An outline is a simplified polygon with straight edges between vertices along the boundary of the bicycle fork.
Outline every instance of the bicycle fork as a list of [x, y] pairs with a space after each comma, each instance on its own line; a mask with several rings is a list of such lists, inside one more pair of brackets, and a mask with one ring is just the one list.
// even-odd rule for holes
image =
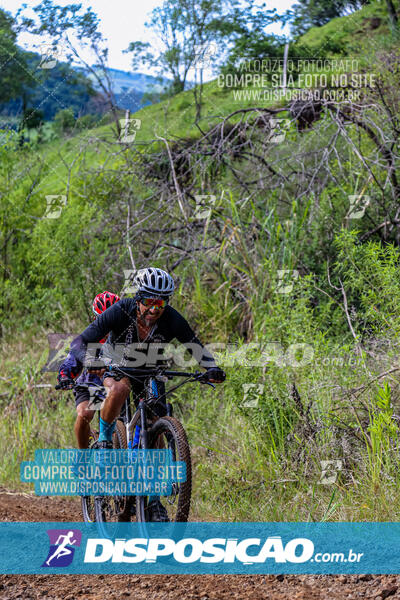
[[147, 449], [148, 447], [148, 436], [146, 423], [145, 404], [143, 399], [139, 399], [140, 418], [141, 428], [140, 432], [141, 446], [142, 449]]

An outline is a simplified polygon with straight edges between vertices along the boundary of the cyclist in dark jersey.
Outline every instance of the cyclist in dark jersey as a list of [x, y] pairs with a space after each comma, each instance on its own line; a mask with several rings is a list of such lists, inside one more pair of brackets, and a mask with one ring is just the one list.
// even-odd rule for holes
[[[210, 382], [221, 383], [225, 380], [225, 372], [216, 365], [213, 357], [203, 346], [183, 316], [167, 303], [174, 290], [173, 278], [163, 270], [152, 267], [138, 271], [135, 280], [138, 290], [136, 297], [122, 299], [104, 312], [76, 338], [72, 342], [70, 351], [76, 361], [76, 367], [69, 369], [68, 365], [62, 364], [58, 378], [60, 385], [65, 388], [69, 386], [74, 375], [74, 369], [81, 369], [87, 357], [88, 346], [92, 351], [101, 340], [108, 335], [102, 354], [110, 363], [104, 375], [104, 385], [107, 390], [107, 396], [100, 414], [100, 427], [99, 444], [101, 448], [112, 448], [112, 435], [115, 428], [115, 421], [130, 389], [139, 394], [142, 381], [126, 375], [130, 367], [141, 368], [154, 367], [161, 358], [159, 352], [160, 344], [166, 344], [176, 339], [187, 347], [201, 366], [205, 368]], [[160, 502], [155, 498], [149, 506], [149, 511], [153, 516], [152, 520], [165, 520], [165, 510]]]

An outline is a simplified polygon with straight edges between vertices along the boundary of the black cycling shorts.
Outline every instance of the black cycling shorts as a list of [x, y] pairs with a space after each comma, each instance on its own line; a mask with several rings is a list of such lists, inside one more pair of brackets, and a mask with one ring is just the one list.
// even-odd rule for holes
[[[88, 389], [83, 389], [85, 388], [79, 389], [79, 387], [77, 391], [74, 390], [75, 401], [75, 405], [77, 408], [79, 404], [85, 401], [89, 402], [90, 398], [90, 395]], [[120, 415], [119, 418], [123, 419], [125, 414], [125, 403], [124, 403], [121, 409]]]
[[79, 388], [78, 386], [78, 389], [73, 391], [75, 398], [75, 405], [76, 407], [80, 404], [85, 401], [89, 401], [90, 397], [89, 390], [84, 388]]
[[[118, 381], [127, 376], [131, 385], [132, 394], [136, 408], [138, 406], [139, 400], [144, 395], [144, 378], [133, 375], [128, 377], [129, 370], [128, 368], [123, 370], [127, 372], [125, 374], [118, 369], [110, 368], [105, 372], [103, 379], [110, 377]], [[152, 410], [159, 416], [165, 416], [167, 412], [166, 405], [165, 386], [163, 382], [157, 381], [157, 384], [159, 401], [151, 406]]]

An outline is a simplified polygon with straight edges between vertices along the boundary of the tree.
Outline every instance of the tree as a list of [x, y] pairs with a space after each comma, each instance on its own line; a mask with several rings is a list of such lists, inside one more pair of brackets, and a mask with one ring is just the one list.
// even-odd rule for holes
[[236, 8], [228, 19], [221, 20], [218, 24], [218, 30], [221, 35], [229, 39], [231, 43], [231, 47], [226, 62], [224, 66], [224, 70], [236, 70], [245, 58], [250, 61], [261, 60], [266, 57], [281, 57], [283, 52], [283, 47], [285, 43], [285, 39], [279, 36], [266, 33], [265, 29], [269, 25], [278, 21], [284, 22], [288, 18], [284, 15], [278, 15], [276, 9], [270, 10], [266, 10], [266, 5], [255, 6], [253, 0], [248, 0], [247, 5]]
[[[150, 44], [137, 41], [131, 43], [127, 51], [133, 53], [133, 67], [137, 69], [140, 64], [146, 64], [151, 67], [156, 68], [165, 76], [169, 76], [172, 80], [169, 91], [173, 94], [183, 91], [186, 85], [189, 71], [196, 67], [197, 63], [201, 62], [210, 45], [213, 41], [216, 49], [223, 50], [223, 41], [220, 34], [219, 23], [230, 14], [238, 5], [238, 0], [226, 1], [228, 0], [165, 0], [162, 6], [153, 9], [150, 20], [145, 26], [154, 32], [162, 47], [158, 54], [152, 53]], [[212, 56], [208, 55], [208, 62], [216, 61], [218, 52], [214, 52]]]
[[86, 112], [89, 101], [96, 93], [93, 87], [93, 82], [80, 70], [75, 69], [68, 64], [60, 62], [51, 69], [37, 69], [38, 59], [37, 54], [31, 68], [35, 69], [41, 84], [30, 93], [30, 104], [41, 107], [47, 120], [51, 120], [62, 105], [67, 108], [72, 108], [75, 114]]
[[75, 114], [85, 114], [92, 109], [90, 101], [97, 94], [93, 88], [93, 82], [80, 71], [66, 63], [60, 62], [50, 69], [37, 68], [41, 64], [42, 58], [37, 52], [26, 52], [22, 50], [21, 55], [26, 66], [25, 77], [22, 88], [18, 94], [1, 107], [1, 113], [14, 116], [23, 114], [27, 107], [40, 107], [44, 120], [52, 120], [60, 107], [73, 108]]
[[25, 128], [28, 130], [36, 129], [38, 134], [38, 142], [40, 142], [42, 138], [43, 116], [43, 111], [35, 108], [28, 108], [23, 113], [21, 122], [20, 127], [20, 134], [23, 142], [23, 129]]
[[57, 112], [54, 119], [54, 126], [57, 132], [61, 133], [65, 133], [70, 131], [74, 128], [75, 124], [75, 119], [73, 111], [69, 108], [70, 109], [63, 109]]
[[[98, 28], [99, 20], [96, 14], [89, 8], [84, 12], [81, 4], [72, 4], [64, 6], [58, 6], [51, 0], [44, 0], [33, 9], [39, 20], [23, 17], [22, 18], [20, 27], [38, 36], [46, 35], [50, 37], [54, 46], [62, 45], [66, 53], [66, 57], [69, 62], [83, 66], [85, 71], [90, 74], [107, 100], [108, 108], [113, 116], [118, 136], [120, 135], [120, 128], [119, 117], [111, 80], [109, 76], [107, 63], [108, 57], [108, 50], [105, 39]], [[90, 64], [83, 58], [82, 49], [91, 48], [94, 58], [94, 64]], [[22, 15], [22, 11], [18, 11], [18, 16]]]
[[396, 11], [393, 3], [392, 0], [386, 0], [386, 3], [388, 11], [390, 23], [393, 29], [396, 29], [398, 25], [398, 19]]
[[21, 94], [25, 84], [28, 80], [30, 85], [33, 85], [34, 81], [30, 75], [26, 65], [25, 54], [20, 50], [16, 44], [16, 34], [15, 30], [16, 22], [10, 14], [1, 9], [0, 11], [0, 102], [3, 103], [15, 98]]

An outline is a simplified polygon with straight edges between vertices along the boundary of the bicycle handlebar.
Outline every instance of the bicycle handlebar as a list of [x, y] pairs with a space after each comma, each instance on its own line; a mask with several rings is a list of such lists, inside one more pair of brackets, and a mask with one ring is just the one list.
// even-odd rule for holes
[[196, 377], [204, 374], [199, 371], [191, 372], [172, 371], [166, 370], [161, 367], [150, 369], [143, 369], [131, 367], [125, 367], [121, 368], [117, 366], [115, 368], [123, 372], [125, 370], [131, 374], [147, 376], [151, 376], [164, 375], [168, 377], [173, 377], [180, 376], [191, 377], [193, 376]]
[[[214, 385], [210, 382], [200, 380], [206, 375], [206, 372], [194, 371], [196, 372], [187, 372], [175, 371], [163, 370], [162, 368], [148, 369], [130, 368], [126, 368], [130, 374], [141, 375], [150, 377], [155, 376], [165, 376], [171, 379], [178, 376], [192, 378], [193, 382], [197, 380], [201, 383], [205, 383], [214, 387]], [[93, 387], [98, 387], [98, 385], [94, 383], [91, 384], [87, 383], [77, 384], [72, 379], [71, 383], [73, 388], [77, 385], [83, 387], [89, 387], [90, 384]], [[59, 384], [55, 385], [55, 390], [65, 389]], [[120, 369], [123, 373], [122, 369]]]
[[[88, 382], [76, 383], [76, 382], [72, 380], [71, 382], [72, 386], [70, 389], [77, 387], [88, 388], [90, 387], [95, 388], [101, 388], [104, 386], [100, 386], [100, 385], [93, 382], [87, 383]], [[63, 389], [61, 385], [57, 384], [55, 387], [56, 391], [57, 390]]]

